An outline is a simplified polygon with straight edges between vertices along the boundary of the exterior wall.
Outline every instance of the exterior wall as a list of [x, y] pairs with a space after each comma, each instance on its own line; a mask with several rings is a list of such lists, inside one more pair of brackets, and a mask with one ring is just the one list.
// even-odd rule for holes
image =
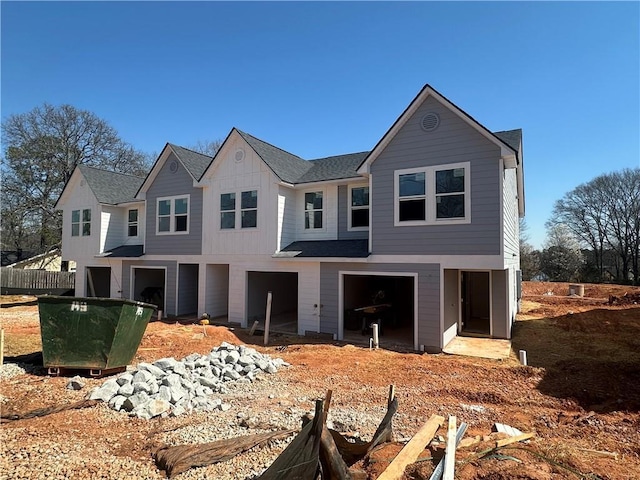
[[278, 251], [295, 241], [296, 235], [296, 195], [295, 191], [282, 185], [279, 190], [278, 199], [278, 234], [276, 250]]
[[206, 266], [206, 278], [203, 293], [199, 296], [204, 299], [204, 312], [208, 313], [212, 318], [228, 315], [229, 293], [229, 265], [219, 264], [210, 264]]
[[140, 260], [132, 261], [122, 261], [122, 290], [126, 298], [135, 298], [134, 292], [132, 292], [134, 271], [132, 271], [132, 267], [143, 268], [161, 268], [165, 270], [165, 309], [164, 313], [167, 315], [176, 315], [177, 307], [176, 297], [177, 281], [177, 261], [148, 260], [144, 261]]
[[[348, 197], [349, 193], [349, 189], [348, 185], [340, 185], [338, 188], [338, 240], [349, 239], [367, 239], [369, 235], [369, 231], [349, 231], [348, 228], [349, 222], [349, 208], [350, 200]], [[358, 186], [368, 186], [368, 183], [359, 183]]]
[[[296, 191], [296, 240], [300, 241], [309, 240], [336, 240], [338, 237], [338, 187], [335, 185], [321, 185], [323, 186], [310, 187], [302, 189]], [[305, 193], [323, 191], [323, 229], [305, 229]]]
[[[146, 228], [146, 221], [145, 206], [143, 202], [136, 204], [131, 204], [121, 207], [123, 212], [122, 222], [123, 234], [121, 245], [144, 245]], [[132, 209], [138, 209], [138, 236], [128, 237], [128, 212]]]
[[321, 263], [320, 268], [320, 302], [322, 306], [320, 325], [320, 332], [334, 334], [339, 338], [342, 333], [339, 329], [339, 321], [341, 314], [339, 310], [341, 291], [339, 277], [341, 271], [383, 272], [392, 275], [396, 273], [414, 273], [418, 275], [418, 298], [414, 299], [418, 314], [418, 328], [417, 345], [424, 345], [425, 351], [440, 351], [442, 347], [442, 333], [440, 323], [440, 309], [441, 305], [440, 290], [440, 264], [400, 264], [344, 263]]
[[[193, 179], [179, 161], [177, 172], [172, 173], [169, 168], [170, 163], [177, 158], [172, 152], [146, 193], [146, 233], [145, 254], [200, 254], [202, 250], [202, 219], [203, 197], [201, 189], [193, 187]], [[182, 195], [183, 194], [190, 194], [189, 207], [188, 234], [156, 234], [156, 224], [157, 198], [162, 197]]]
[[517, 186], [516, 169], [505, 169], [503, 172], [503, 207], [504, 251], [505, 265], [509, 265], [519, 267], [520, 260], [519, 243], [519, 218], [518, 209]]
[[[87, 184], [82, 175], [78, 173], [71, 181], [67, 188], [71, 193], [66, 196], [66, 200], [62, 208], [63, 219], [62, 242], [62, 252], [63, 260], [78, 260], [85, 257], [92, 257], [100, 252], [100, 231], [101, 224], [100, 207], [95, 196]], [[91, 235], [87, 236], [80, 235], [75, 237], [71, 236], [71, 223], [73, 210], [82, 210], [84, 209], [91, 209]]]
[[460, 283], [459, 276], [459, 270], [449, 269], [443, 270], [443, 309], [444, 335], [443, 346], [445, 346], [458, 334], [458, 323], [460, 315], [460, 296], [459, 287]]
[[492, 336], [499, 338], [510, 338], [510, 319], [508, 315], [507, 278], [508, 271], [504, 270], [495, 270], [491, 272], [491, 310]]
[[125, 218], [127, 211], [120, 207], [115, 207], [103, 205], [101, 209], [101, 220], [100, 243], [100, 253], [118, 246], [123, 245], [126, 233], [125, 226]]
[[[501, 253], [500, 176], [500, 149], [432, 97], [428, 97], [393, 139], [371, 166], [373, 222], [372, 229], [372, 249], [375, 254], [447, 255], [497, 255]], [[449, 164], [467, 161], [471, 163], [470, 169], [471, 223], [454, 225], [394, 226], [394, 171], [401, 169]], [[426, 112], [436, 112], [440, 118], [440, 125], [435, 131], [427, 133], [420, 128], [420, 121]]]
[[[207, 185], [204, 190], [203, 253], [208, 254], [273, 254], [276, 250], [279, 223], [277, 220], [280, 188], [276, 177], [262, 160], [238, 134], [232, 134], [216, 157], [215, 162], [203, 182]], [[242, 229], [240, 223], [241, 191], [257, 190], [258, 194], [257, 227]], [[236, 224], [234, 229], [220, 229], [220, 195], [224, 193], [236, 193]], [[235, 155], [240, 148], [246, 153], [241, 161], [235, 161]]]
[[294, 272], [298, 274], [298, 334], [302, 335], [307, 331], [319, 332], [318, 313], [320, 301], [320, 270], [319, 263], [276, 261], [270, 259], [250, 258], [235, 258], [230, 262], [229, 271], [229, 307], [228, 318], [230, 322], [238, 323], [247, 328], [247, 271], [274, 272]]

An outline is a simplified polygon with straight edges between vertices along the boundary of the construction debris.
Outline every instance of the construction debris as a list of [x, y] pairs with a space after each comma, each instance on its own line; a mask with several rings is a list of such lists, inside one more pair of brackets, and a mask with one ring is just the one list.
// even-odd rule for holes
[[67, 410], [87, 408], [95, 405], [100, 402], [96, 400], [84, 400], [64, 405], [59, 405], [38, 409], [22, 414], [8, 413], [0, 414], [0, 423], [4, 423], [8, 422], [40, 417]]
[[640, 303], [640, 293], [630, 293], [628, 292], [619, 297], [613, 295], [609, 295], [608, 305], [635, 305]]

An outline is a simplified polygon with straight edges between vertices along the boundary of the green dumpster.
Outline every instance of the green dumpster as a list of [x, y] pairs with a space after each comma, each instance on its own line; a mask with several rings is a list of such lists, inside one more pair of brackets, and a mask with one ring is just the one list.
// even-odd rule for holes
[[151, 316], [156, 307], [150, 304], [124, 299], [67, 297], [63, 296], [39, 296], [38, 300], [44, 365], [53, 376], [59, 374], [61, 369], [88, 369], [91, 376], [97, 376], [124, 370], [132, 361]]

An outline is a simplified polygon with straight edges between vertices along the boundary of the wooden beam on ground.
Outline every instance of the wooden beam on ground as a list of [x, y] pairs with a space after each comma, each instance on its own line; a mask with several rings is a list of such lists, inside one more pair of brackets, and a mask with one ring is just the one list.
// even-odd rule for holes
[[266, 314], [265, 322], [264, 341], [264, 346], [268, 345], [269, 335], [270, 323], [271, 313], [272, 297], [272, 293], [270, 290], [267, 295]]
[[253, 324], [249, 332], [249, 335], [253, 336], [257, 327], [259, 323], [259, 322], [257, 319]]
[[529, 439], [536, 435], [532, 432], [530, 433], [526, 433], [519, 435], [496, 441], [496, 448], [502, 447], [510, 444], [515, 443]]
[[445, 420], [443, 416], [433, 415], [430, 418], [403, 448], [378, 478], [378, 480], [396, 480], [401, 478], [407, 465], [414, 463], [420, 454], [426, 447]]
[[457, 420], [455, 416], [449, 416], [448, 428], [445, 455], [445, 459], [443, 475], [443, 480], [454, 480], [455, 466], [456, 438], [456, 426]]

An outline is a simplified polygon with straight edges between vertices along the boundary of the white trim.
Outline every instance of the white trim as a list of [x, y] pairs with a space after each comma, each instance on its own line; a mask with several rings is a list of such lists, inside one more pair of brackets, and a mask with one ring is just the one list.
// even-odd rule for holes
[[[191, 208], [190, 194], [182, 194], [173, 196], [157, 197], [156, 200], [155, 223], [155, 233], [160, 236], [165, 235], [185, 235], [189, 234], [191, 221], [190, 216], [190, 206]], [[187, 221], [186, 231], [176, 231], [175, 228], [176, 219], [175, 206], [175, 200], [184, 199], [187, 198], [187, 211], [186, 213]], [[170, 212], [168, 216], [170, 221], [169, 231], [159, 231], [159, 220], [160, 216], [159, 209], [159, 203], [162, 201], [170, 201]], [[167, 217], [167, 215], [162, 215], [162, 217]], [[180, 214], [182, 217], [184, 214]]]
[[[136, 265], [131, 265], [130, 267], [129, 288], [130, 286], [129, 298], [134, 300], [135, 296], [135, 280], [134, 269], [151, 269], [164, 270], [163, 302], [163, 306], [162, 310], [166, 316], [168, 313], [166, 309], [167, 295], [167, 266], [158, 266]], [[177, 306], [177, 297], [176, 299], [176, 308]], [[176, 269], [177, 272], [177, 266]], [[177, 278], [176, 281], [177, 284]]]
[[413, 277], [414, 290], [413, 341], [414, 350], [419, 351], [418, 338], [419, 301], [418, 288], [419, 273], [415, 272], [406, 272], [386, 271], [388, 272], [359, 270], [355, 271], [345, 270], [338, 270], [338, 286], [339, 290], [338, 299], [338, 322], [337, 326], [338, 330], [337, 334], [338, 340], [344, 340], [344, 275], [375, 276], [398, 277]]
[[[407, 226], [438, 225], [467, 224], [471, 223], [471, 165], [469, 161], [455, 163], [421, 167], [394, 170], [394, 226], [398, 227]], [[437, 198], [443, 194], [436, 194], [436, 175], [439, 171], [460, 169], [464, 169], [464, 203], [465, 217], [453, 218], [437, 219]], [[399, 216], [400, 197], [399, 192], [400, 187], [399, 182], [400, 175], [414, 174], [415, 173], [425, 173], [425, 191], [424, 195], [417, 195], [409, 197], [402, 197], [409, 199], [420, 199], [424, 198], [425, 204], [425, 220], [404, 221], [400, 221]]]
[[[303, 213], [302, 222], [302, 232], [322, 232], [326, 231], [327, 227], [327, 194], [326, 189], [322, 188], [312, 188], [307, 191], [302, 191], [302, 209]], [[308, 193], [322, 193], [322, 209], [315, 209], [307, 210], [306, 195]], [[316, 228], [312, 226], [308, 228], [306, 226], [306, 222], [307, 212], [316, 212], [319, 211], [322, 213], [322, 227]]]
[[373, 184], [372, 175], [368, 175], [369, 193], [369, 202], [370, 206], [369, 211], [369, 223], [368, 246], [368, 252], [371, 254], [373, 246], [372, 242], [373, 234], [373, 213], [372, 215], [373, 207], [373, 187], [372, 189]]
[[[125, 236], [127, 239], [132, 238], [136, 238], [140, 236], [140, 208], [136, 207], [137, 208], [127, 208], [126, 212], [126, 234]], [[136, 235], [130, 235], [129, 229], [134, 223], [136, 227]], [[136, 221], [134, 222], [130, 221], [130, 212], [136, 211]]]
[[[364, 231], [368, 231], [370, 227], [371, 221], [371, 201], [370, 194], [371, 190], [368, 184], [358, 183], [360, 184], [349, 184], [347, 191], [347, 231], [352, 232]], [[365, 206], [352, 207], [352, 193], [353, 189], [357, 189], [359, 188], [367, 188], [369, 196], [368, 200], [368, 204]], [[362, 227], [352, 227], [352, 210], [363, 210], [366, 208], [368, 211], [368, 217], [369, 225]]]

